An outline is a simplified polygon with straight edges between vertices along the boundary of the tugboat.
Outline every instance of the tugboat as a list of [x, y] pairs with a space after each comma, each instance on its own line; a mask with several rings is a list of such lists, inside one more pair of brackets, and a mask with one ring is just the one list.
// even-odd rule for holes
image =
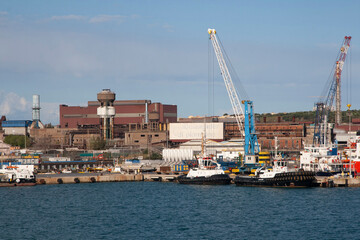
[[26, 186], [35, 186], [36, 184], [36, 179], [34, 175], [34, 165], [18, 165], [10, 166], [12, 165], [7, 166], [4, 165], [0, 166], [0, 187], [5, 187]]
[[211, 158], [206, 156], [205, 144], [204, 143], [206, 138], [203, 135], [202, 140], [202, 146], [201, 157], [197, 158], [198, 167], [190, 169], [187, 175], [178, 176], [177, 181], [182, 184], [188, 184], [209, 185], [225, 185], [230, 184], [231, 180], [230, 176], [224, 172], [220, 164], [215, 161]]
[[303, 171], [302, 169], [298, 171], [288, 169], [288, 165], [289, 161], [281, 159], [275, 159], [273, 162], [274, 165], [272, 169], [267, 168], [264, 166], [256, 170], [254, 176], [237, 176], [234, 181], [237, 186], [257, 186], [280, 187], [310, 187], [315, 186], [314, 179], [315, 181], [315, 172], [309, 171]]
[[211, 185], [225, 185], [230, 184], [231, 180], [230, 176], [223, 171], [220, 164], [216, 162], [209, 157], [199, 157], [198, 160], [198, 167], [190, 169], [187, 175], [182, 175], [177, 178], [178, 182], [182, 184], [190, 184]]

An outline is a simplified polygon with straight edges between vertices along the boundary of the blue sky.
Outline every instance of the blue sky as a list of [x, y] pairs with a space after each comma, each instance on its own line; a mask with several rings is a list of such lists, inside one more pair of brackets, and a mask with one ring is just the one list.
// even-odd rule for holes
[[[207, 28], [215, 28], [248, 95], [254, 102], [256, 112], [286, 112], [310, 110], [321, 94], [332, 68], [344, 37], [349, 35], [353, 37], [348, 58], [343, 71], [342, 96], [343, 110], [350, 101], [354, 109], [360, 109], [360, 83], [360, 1], [169, 1], [41, 1], [37, 0], [25, 1], [2, 0], [0, 6], [0, 114], [5, 115], [10, 119], [31, 119], [32, 94], [40, 94], [42, 107], [41, 118], [45, 123], [59, 124], [58, 104], [86, 105], [88, 100], [96, 100], [96, 93], [107, 87], [116, 93], [118, 100], [139, 99], [149, 99], [155, 102], [178, 105], [178, 116], [185, 117], [192, 115], [220, 115], [233, 112], [217, 64], [214, 67], [214, 90], [208, 96], [209, 61], [208, 57], [209, 45]], [[351, 101], [348, 93], [351, 85]]]

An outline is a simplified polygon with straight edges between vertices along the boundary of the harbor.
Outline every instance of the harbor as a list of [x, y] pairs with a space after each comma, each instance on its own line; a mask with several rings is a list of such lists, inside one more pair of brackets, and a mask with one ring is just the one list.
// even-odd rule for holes
[[[89, 183], [96, 183], [119, 182], [131, 182], [135, 181], [154, 182], [166, 182], [177, 183], [178, 174], [159, 174], [155, 173], [149, 174], [131, 174], [109, 173], [79, 173], [77, 174], [40, 174], [36, 177], [36, 181], [38, 185], [52, 184], [66, 184]], [[315, 181], [317, 187], [360, 187], [360, 178], [340, 177], [321, 177], [317, 176]], [[236, 175], [231, 174], [230, 176], [232, 180], [231, 183], [234, 184], [234, 180]]]
[[[7, 120], [5, 115], [1, 119], [0, 141], [1, 155], [1, 186], [23, 186], [41, 184], [65, 184], [140, 181], [172, 182], [194, 185], [228, 185], [232, 183], [241, 187], [355, 187], [359, 187], [360, 161], [360, 121], [356, 119], [351, 120], [351, 103], [347, 104], [348, 124], [344, 124], [341, 103], [340, 79], [352, 37], [345, 36], [330, 78], [330, 87], [325, 88], [326, 95], [317, 102], [312, 121], [296, 120], [295, 116], [287, 122], [278, 117], [276, 122], [270, 121], [267, 116], [261, 116], [254, 111], [254, 102], [250, 100], [239, 100], [245, 97], [238, 94], [239, 89], [235, 88], [236, 72], [230, 69], [231, 63], [230, 59], [224, 56], [226, 52], [218, 37], [216, 29], [208, 28], [209, 46], [213, 47], [214, 55], [209, 55], [209, 59], [217, 60], [233, 111], [232, 115], [177, 118], [177, 105], [154, 103], [150, 100], [116, 100], [116, 93], [107, 88], [97, 93], [97, 101], [88, 101], [87, 107], [60, 105], [59, 126], [44, 125], [40, 119], [40, 95], [33, 94], [32, 120]], [[336, 110], [331, 113], [334, 98], [336, 102]]]
[[359, 18], [360, 1], [259, 0], [253, 1], [165, 1], [90, 0], [86, 1], [2, 0], [0, 6], [0, 186], [1, 231], [0, 239], [29, 240], [37, 239], [134, 240], [206, 240], [359, 239], [358, 220], [360, 209], [360, 36]]

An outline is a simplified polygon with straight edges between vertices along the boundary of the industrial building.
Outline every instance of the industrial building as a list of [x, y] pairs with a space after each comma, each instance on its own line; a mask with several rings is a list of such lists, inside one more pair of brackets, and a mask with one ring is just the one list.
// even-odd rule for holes
[[[87, 107], [60, 105], [60, 123], [59, 127], [41, 129], [35, 128], [31, 130], [30, 134], [35, 140], [36, 145], [40, 147], [54, 147], [59, 148], [76, 147], [85, 149], [89, 148], [91, 140], [101, 138], [105, 140], [110, 140], [109, 143], [113, 146], [127, 145], [141, 147], [145, 148], [152, 145], [166, 146], [168, 134], [167, 123], [177, 122], [177, 106], [158, 103], [153, 103], [149, 100], [115, 100], [116, 94], [109, 89], [104, 89], [97, 94], [97, 101], [89, 101]], [[39, 109], [38, 105], [34, 104], [33, 110]]]
[[[146, 116], [148, 116], [148, 121], [151, 122], [169, 123], [177, 121], [177, 105], [166, 105], [159, 103], [153, 103], [149, 100], [132, 100], [122, 101], [116, 100], [113, 105], [115, 109], [114, 125], [137, 123], [141, 124], [146, 122]], [[75, 128], [83, 126], [90, 126], [92, 125], [99, 126], [100, 124], [99, 118], [97, 114], [97, 109], [100, 105], [100, 102], [89, 101], [87, 107], [74, 106], [60, 105], [60, 124], [61, 128]]]
[[101, 129], [102, 136], [106, 135], [109, 139], [116, 138], [125, 138], [125, 132], [128, 128], [129, 124], [144, 124], [146, 125], [177, 122], [177, 106], [158, 103], [153, 103], [149, 100], [115, 100], [115, 94], [108, 89], [105, 89], [98, 94], [98, 101], [89, 101], [87, 107], [76, 106], [60, 105], [60, 127], [63, 128], [94, 129]]
[[[312, 141], [313, 128], [308, 124], [300, 122], [296, 122], [294, 118], [292, 122], [284, 122], [280, 117], [275, 121], [266, 122], [266, 118], [261, 122], [258, 120], [255, 126], [259, 144], [260, 144], [262, 150], [267, 151], [273, 151], [275, 148], [275, 136], [278, 140], [277, 142], [279, 151], [293, 152], [300, 151], [303, 147], [303, 142]], [[234, 117], [230, 116], [223, 116], [219, 117], [206, 117], [205, 121], [203, 117], [198, 117], [180, 118], [178, 122], [185, 124], [194, 124], [192, 125], [200, 124], [198, 130], [204, 132], [204, 120], [208, 125], [210, 121], [214, 124], [221, 124], [222, 137], [208, 138], [210, 139], [218, 141], [243, 138], [239, 130], [238, 125]], [[184, 133], [174, 134], [170, 129], [170, 139], [179, 142], [183, 142], [188, 141], [187, 135], [195, 133], [194, 129], [190, 134]], [[220, 132], [219, 128], [216, 132]], [[192, 139], [200, 139], [196, 137]]]
[[29, 130], [32, 125], [33, 121], [29, 120], [12, 120], [8, 121], [3, 121], [2, 124], [2, 128], [4, 131], [4, 135], [27, 135], [29, 134]]

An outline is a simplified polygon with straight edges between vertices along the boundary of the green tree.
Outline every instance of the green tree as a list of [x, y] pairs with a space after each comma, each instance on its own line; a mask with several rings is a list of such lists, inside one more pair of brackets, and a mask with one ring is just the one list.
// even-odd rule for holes
[[[12, 146], [19, 146], [21, 148], [25, 148], [25, 136], [21, 135], [9, 135], [5, 137], [4, 142], [11, 145]], [[32, 144], [32, 139], [26, 136], [26, 147], [30, 147]]]
[[159, 153], [154, 152], [150, 155], [150, 159], [153, 160], [161, 160], [162, 159], [162, 155]]
[[101, 150], [105, 149], [106, 145], [106, 140], [102, 139], [99, 137], [95, 138], [92, 138], [90, 141], [90, 148], [94, 150]]

